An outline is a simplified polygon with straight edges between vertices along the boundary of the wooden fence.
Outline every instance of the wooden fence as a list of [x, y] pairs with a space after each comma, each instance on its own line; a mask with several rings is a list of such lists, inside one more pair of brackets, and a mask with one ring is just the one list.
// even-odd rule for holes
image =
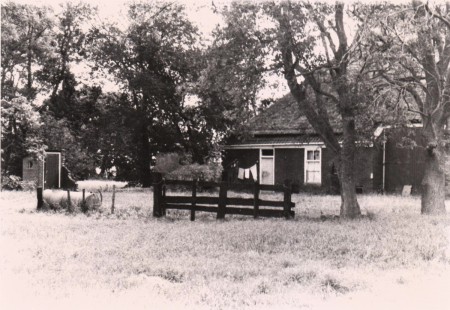
[[[251, 184], [230, 183], [222, 182], [219, 183], [209, 182], [166, 180], [160, 179], [153, 184], [154, 193], [153, 216], [157, 217], [166, 216], [166, 209], [187, 210], [191, 211], [190, 217], [191, 221], [195, 220], [196, 212], [212, 212], [217, 214], [217, 219], [224, 219], [226, 214], [253, 215], [255, 218], [260, 217], [284, 217], [287, 219], [294, 217], [295, 213], [291, 209], [295, 207], [295, 203], [291, 201], [292, 188], [290, 184], [280, 185], [262, 185], [257, 183]], [[190, 196], [167, 196], [166, 191], [167, 186], [181, 186], [190, 188], [192, 192]], [[284, 192], [283, 201], [264, 200], [259, 197], [261, 191]], [[212, 188], [219, 188], [219, 197], [203, 196], [197, 196], [198, 189], [203, 187]], [[238, 191], [247, 190], [253, 192], [253, 198], [242, 198], [228, 197], [228, 190]]]

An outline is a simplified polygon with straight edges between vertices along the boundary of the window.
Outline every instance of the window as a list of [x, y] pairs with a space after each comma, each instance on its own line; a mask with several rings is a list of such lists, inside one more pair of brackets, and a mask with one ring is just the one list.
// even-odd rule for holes
[[318, 150], [311, 151], [313, 150], [309, 151], [307, 151], [307, 160], [310, 161], [320, 161], [320, 151]]
[[308, 148], [305, 149], [305, 184], [321, 184], [321, 149], [316, 147], [314, 149]]
[[33, 167], [33, 161], [29, 160], [31, 161], [28, 161], [27, 166], [28, 169], [32, 169]]
[[274, 150], [272, 149], [262, 149], [261, 152], [261, 156], [264, 157], [273, 157], [274, 155]]

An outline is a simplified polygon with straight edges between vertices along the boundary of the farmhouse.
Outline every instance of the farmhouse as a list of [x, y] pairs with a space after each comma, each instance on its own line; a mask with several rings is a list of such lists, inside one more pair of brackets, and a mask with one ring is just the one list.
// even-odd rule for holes
[[[336, 193], [339, 189], [337, 174], [333, 159], [332, 153], [324, 144], [299, 109], [294, 99], [289, 95], [282, 98], [249, 122], [250, 132], [245, 137], [232, 139], [225, 147], [224, 165], [225, 177], [230, 182], [250, 180], [257, 180], [262, 184], [281, 184], [287, 181], [292, 182], [304, 190], [315, 189], [326, 192]], [[354, 167], [356, 176], [357, 192], [400, 192], [405, 185], [411, 185], [413, 191], [419, 191], [424, 167], [423, 149], [420, 151], [422, 140], [419, 131], [419, 125], [412, 125], [405, 128], [378, 128], [371, 138], [359, 143]], [[331, 125], [339, 137], [342, 132], [335, 116]], [[408, 137], [409, 147], [402, 143]]]

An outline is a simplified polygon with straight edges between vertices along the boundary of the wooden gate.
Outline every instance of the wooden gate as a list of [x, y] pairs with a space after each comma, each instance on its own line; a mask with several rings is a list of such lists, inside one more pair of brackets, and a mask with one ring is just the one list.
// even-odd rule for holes
[[[294, 217], [295, 213], [291, 209], [296, 206], [291, 200], [292, 187], [288, 184], [282, 185], [264, 185], [256, 183], [252, 184], [240, 184], [223, 182], [219, 183], [212, 182], [182, 181], [165, 180], [159, 179], [154, 183], [153, 190], [154, 199], [153, 204], [153, 215], [156, 217], [164, 216], [167, 209], [187, 210], [191, 211], [191, 220], [195, 221], [195, 213], [199, 211], [204, 212], [212, 212], [217, 214], [217, 219], [223, 219], [226, 214], [231, 214], [250, 215], [256, 218], [260, 216], [265, 217], [285, 217], [286, 219]], [[168, 196], [166, 193], [166, 187], [171, 185], [176, 186], [184, 186], [192, 189], [192, 194], [188, 196]], [[266, 191], [283, 192], [283, 200], [277, 201], [260, 199], [259, 195], [262, 190]], [[219, 188], [219, 197], [203, 196], [198, 196], [197, 191], [199, 187]], [[254, 198], [246, 198], [228, 197], [228, 190], [246, 190], [252, 192]]]

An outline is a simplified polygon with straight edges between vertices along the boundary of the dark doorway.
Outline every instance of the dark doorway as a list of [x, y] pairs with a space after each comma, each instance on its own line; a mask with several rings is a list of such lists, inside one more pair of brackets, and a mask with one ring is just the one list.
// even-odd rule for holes
[[48, 189], [53, 188], [59, 188], [60, 186], [60, 173], [61, 157], [61, 153], [53, 152], [51, 152], [46, 153], [45, 161], [45, 165], [44, 172], [45, 170], [44, 183], [44, 188]]

